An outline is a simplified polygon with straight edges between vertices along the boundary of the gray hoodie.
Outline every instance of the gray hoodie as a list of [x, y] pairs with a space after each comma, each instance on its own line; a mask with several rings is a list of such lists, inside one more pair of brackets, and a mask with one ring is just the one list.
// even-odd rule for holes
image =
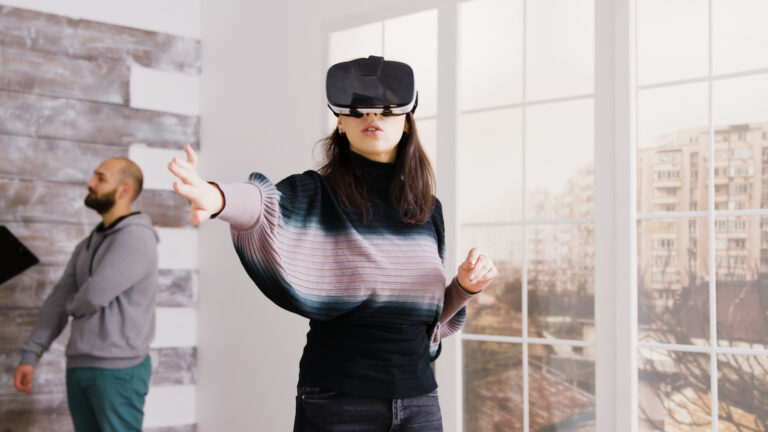
[[146, 214], [134, 213], [120, 219], [105, 229], [100, 225], [86, 238], [77, 245], [62, 277], [41, 307], [33, 332], [22, 348], [21, 363], [34, 365], [72, 318], [71, 336], [66, 350], [67, 367], [127, 368], [140, 363], [146, 356], [155, 331], [155, 301], [157, 286], [158, 260], [157, 245], [159, 238]]

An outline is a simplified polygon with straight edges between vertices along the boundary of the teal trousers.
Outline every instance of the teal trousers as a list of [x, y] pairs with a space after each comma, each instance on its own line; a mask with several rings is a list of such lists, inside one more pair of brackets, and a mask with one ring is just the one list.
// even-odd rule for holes
[[81, 368], [68, 369], [66, 375], [67, 393], [69, 408], [76, 432], [141, 432], [143, 420], [145, 398], [148, 392], [151, 373], [151, 362], [148, 355], [142, 362], [135, 366], [123, 369]]

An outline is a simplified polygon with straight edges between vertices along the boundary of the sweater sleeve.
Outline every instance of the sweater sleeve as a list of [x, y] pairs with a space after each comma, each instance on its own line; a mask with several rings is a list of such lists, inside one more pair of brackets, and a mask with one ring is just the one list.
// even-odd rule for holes
[[23, 345], [20, 364], [35, 365], [44, 352], [48, 349], [53, 341], [61, 334], [68, 322], [68, 315], [65, 309], [65, 303], [76, 293], [75, 266], [76, 257], [81, 244], [75, 250], [62, 276], [42, 305], [38, 314], [35, 326], [30, 336]]
[[261, 173], [252, 173], [247, 183], [239, 184], [220, 185], [226, 204], [218, 218], [229, 223], [234, 246], [243, 267], [260, 290], [272, 301], [282, 308], [311, 319], [330, 319], [342, 314], [351, 307], [343, 301], [326, 296], [316, 285], [322, 282], [313, 281], [305, 283], [290, 278], [289, 274], [300, 272], [310, 273], [322, 265], [316, 262], [297, 262], [307, 257], [295, 250], [304, 250], [325, 233], [329, 223], [318, 222], [324, 212], [333, 211], [334, 206], [328, 204], [330, 198], [317, 173], [309, 172], [289, 177], [275, 185]]

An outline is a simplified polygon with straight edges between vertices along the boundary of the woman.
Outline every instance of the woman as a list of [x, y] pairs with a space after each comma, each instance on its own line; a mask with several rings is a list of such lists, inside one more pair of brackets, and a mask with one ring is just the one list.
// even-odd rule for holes
[[474, 248], [458, 269], [458, 276], [445, 287], [443, 218], [439, 201], [434, 196], [434, 177], [428, 160], [421, 147], [413, 117], [417, 99], [411, 67], [376, 56], [337, 64], [329, 69], [326, 86], [329, 106], [338, 118], [337, 129], [324, 140], [326, 161], [320, 170], [293, 175], [275, 184], [259, 173], [253, 173], [246, 184], [220, 185], [203, 181], [194, 170], [196, 155], [186, 145], [187, 161], [172, 159], [168, 169], [182, 181], [173, 184], [176, 191], [191, 201], [191, 220], [194, 226], [213, 216], [230, 223], [233, 242], [244, 267], [261, 291], [279, 306], [310, 319], [310, 329], [301, 361], [294, 431], [442, 431], [442, 423], [431, 362], [439, 355], [440, 339], [462, 328], [465, 302], [488, 285], [498, 272], [490, 259]]

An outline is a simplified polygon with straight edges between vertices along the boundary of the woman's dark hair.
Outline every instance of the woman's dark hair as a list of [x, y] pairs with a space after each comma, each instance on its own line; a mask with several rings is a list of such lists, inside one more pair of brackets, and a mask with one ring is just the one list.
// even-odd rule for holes
[[[396, 159], [396, 175], [389, 191], [390, 202], [398, 211], [403, 222], [411, 224], [422, 224], [430, 218], [434, 208], [435, 177], [430, 163], [421, 145], [412, 115], [410, 113], [405, 115], [408, 133], [404, 133], [398, 144]], [[335, 129], [330, 135], [320, 141], [324, 146], [325, 161], [319, 172], [333, 189], [341, 206], [367, 220], [372, 210], [371, 198], [366, 191], [361, 175], [352, 160], [350, 144], [346, 136]]]

